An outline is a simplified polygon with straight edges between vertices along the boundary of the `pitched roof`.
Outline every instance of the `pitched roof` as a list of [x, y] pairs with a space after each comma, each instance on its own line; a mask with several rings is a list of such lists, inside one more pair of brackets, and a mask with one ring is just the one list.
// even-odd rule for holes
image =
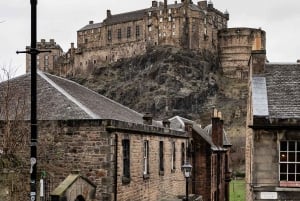
[[91, 23], [93, 24], [89, 24], [85, 26], [79, 30], [77, 31], [83, 31], [97, 28], [101, 28], [103, 25], [103, 23]]
[[120, 23], [131, 21], [133, 21], [142, 20], [144, 16], [148, 9], [144, 9], [140, 10], [129, 12], [113, 15], [112, 15], [104, 20], [103, 23], [105, 23], [107, 25], [115, 24]]
[[[52, 75], [46, 73], [38, 72], [37, 79], [37, 116], [38, 120], [59, 120], [82, 119], [111, 119], [142, 124], [143, 124], [143, 115], [97, 93], [86, 88], [72, 81]], [[13, 79], [9, 81], [10, 89], [13, 93], [11, 94], [18, 94], [18, 97], [14, 97], [15, 101], [11, 103], [10, 110], [13, 111], [15, 107], [17, 100], [25, 100], [22, 103], [25, 110], [25, 119], [30, 119], [30, 85], [31, 77], [29, 73]], [[6, 91], [5, 86], [7, 86], [7, 82], [2, 82], [0, 85], [0, 92], [3, 93]], [[161, 125], [154, 121], [153, 125]], [[3, 96], [0, 96], [0, 104], [2, 100]], [[13, 119], [13, 112], [11, 114], [11, 119]]]
[[[219, 150], [224, 150], [224, 148], [223, 147], [219, 147], [217, 146], [213, 143], [211, 134], [212, 132], [212, 126], [211, 124], [207, 126], [203, 129], [200, 125], [193, 121], [179, 116], [175, 116], [169, 119], [169, 120], [171, 123], [171, 127], [172, 129], [181, 130], [185, 130], [185, 123], [191, 124], [193, 126], [193, 130], [203, 138], [211, 147], [211, 149], [216, 151]], [[231, 146], [231, 144], [227, 135], [227, 134], [223, 128], [223, 145], [226, 146]]]
[[[265, 67], [265, 73], [259, 77], [257, 76], [253, 77], [252, 87], [253, 91], [253, 110], [258, 112], [253, 113], [256, 116], [263, 115], [267, 116], [271, 118], [279, 119], [300, 118], [300, 64], [287, 64], [289, 63], [282, 64], [268, 63]], [[258, 100], [265, 102], [265, 99], [267, 99], [267, 103], [262, 104], [258, 105]], [[260, 94], [260, 98], [254, 95]], [[259, 81], [265, 80], [265, 83]], [[266, 90], [262, 89], [264, 86]]]

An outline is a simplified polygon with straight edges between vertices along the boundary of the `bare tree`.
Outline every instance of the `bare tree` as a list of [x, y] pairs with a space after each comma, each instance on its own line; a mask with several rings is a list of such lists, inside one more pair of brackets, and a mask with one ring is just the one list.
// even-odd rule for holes
[[15, 84], [12, 80], [13, 71], [7, 69], [1, 66], [0, 71], [0, 81], [4, 81], [0, 83], [0, 181], [0, 189], [5, 189], [5, 196], [2, 198], [0, 192], [0, 200], [11, 201], [15, 201], [24, 200], [27, 191], [26, 187], [28, 182], [25, 178], [29, 178], [24, 176], [24, 167], [26, 164], [24, 153], [26, 157], [26, 149], [28, 149], [28, 132], [29, 134], [28, 124], [25, 119], [26, 109], [26, 98], [24, 90], [18, 90], [18, 84]]

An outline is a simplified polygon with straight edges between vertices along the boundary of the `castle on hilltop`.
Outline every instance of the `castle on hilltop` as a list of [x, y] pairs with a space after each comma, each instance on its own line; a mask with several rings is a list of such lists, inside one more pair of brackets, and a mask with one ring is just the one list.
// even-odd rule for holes
[[[164, 2], [152, 1], [152, 5], [148, 8], [140, 10], [119, 14], [113, 15], [111, 10], [107, 10], [107, 17], [101, 23], [95, 23], [91, 21], [85, 26], [77, 31], [77, 49], [72, 42], [71, 47], [66, 53], [61, 53], [59, 45], [56, 45], [57, 50], [50, 53], [42, 53], [39, 55], [38, 62], [39, 69], [63, 76], [71, 75], [75, 75], [79, 73], [90, 72], [96, 67], [117, 61], [124, 58], [128, 58], [145, 53], [148, 47], [169, 45], [170, 46], [185, 48], [197, 51], [202, 51], [206, 50], [219, 55], [221, 66], [225, 75], [236, 78], [246, 79], [248, 74], [248, 61], [250, 57], [252, 49], [265, 49], [265, 32], [259, 29], [243, 28], [227, 28], [227, 23], [229, 19], [229, 13], [220, 11], [215, 8], [211, 0], [208, 2], [205, 0], [200, 1], [195, 4], [190, 0], [181, 0], [180, 3], [176, 1], [172, 4], [168, 4], [168, 0], [164, 0]], [[43, 39], [38, 44], [44, 51], [51, 47], [43, 44], [47, 42]], [[29, 69], [30, 57], [27, 57], [27, 72]]]

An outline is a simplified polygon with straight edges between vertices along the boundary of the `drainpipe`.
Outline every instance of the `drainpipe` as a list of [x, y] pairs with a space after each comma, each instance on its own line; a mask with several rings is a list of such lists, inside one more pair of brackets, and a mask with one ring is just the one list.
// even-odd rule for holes
[[114, 175], [115, 173], [114, 180], [115, 185], [114, 194], [114, 201], [117, 201], [117, 186], [118, 188], [117, 183], [118, 179], [117, 174], [118, 160], [117, 162], [118, 158], [118, 136], [119, 135], [115, 134], [115, 170]]

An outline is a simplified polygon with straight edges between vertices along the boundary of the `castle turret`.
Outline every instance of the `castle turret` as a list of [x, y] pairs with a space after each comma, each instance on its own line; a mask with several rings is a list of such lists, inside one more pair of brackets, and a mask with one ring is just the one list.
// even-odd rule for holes
[[208, 5], [207, 5], [209, 9], [210, 9], [214, 8], [212, 0], [209, 0]]
[[224, 13], [225, 18], [228, 20], [229, 20], [229, 13], [227, 9], [226, 9]]

